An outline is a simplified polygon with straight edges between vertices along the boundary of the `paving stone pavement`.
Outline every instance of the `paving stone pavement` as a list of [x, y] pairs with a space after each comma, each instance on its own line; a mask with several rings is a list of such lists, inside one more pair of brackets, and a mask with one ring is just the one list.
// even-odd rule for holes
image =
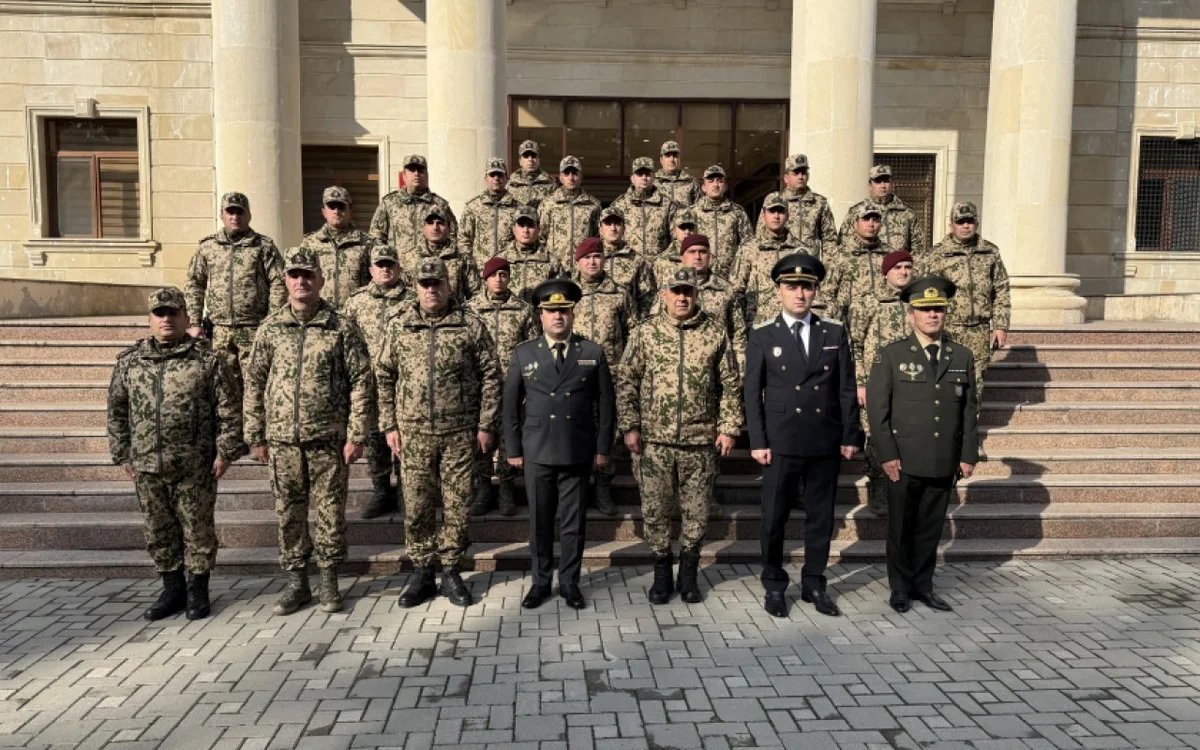
[[145, 622], [140, 615], [157, 594], [154, 580], [23, 580], [0, 582], [0, 746], [94, 748], [578, 748], [582, 749], [779, 747], [800, 748], [1068, 748], [1200, 747], [1200, 559], [1159, 558], [955, 564], [940, 570], [938, 588], [957, 608], [953, 614], [934, 613], [919, 604], [904, 617], [890, 611], [882, 566], [835, 566], [829, 578], [846, 616], [826, 619], [793, 598], [790, 620], [775, 620], [761, 611], [756, 569], [719, 564], [703, 569], [705, 602], [648, 606], [649, 567], [584, 571], [589, 608], [578, 613], [553, 600], [533, 614], [519, 608], [527, 577], [511, 572], [469, 574], [468, 582], [480, 603], [463, 610], [443, 600], [409, 612], [395, 606], [405, 576], [342, 580], [350, 589], [345, 612], [328, 616], [311, 607], [287, 618], [270, 614], [282, 578], [213, 578], [214, 614], [209, 620]]

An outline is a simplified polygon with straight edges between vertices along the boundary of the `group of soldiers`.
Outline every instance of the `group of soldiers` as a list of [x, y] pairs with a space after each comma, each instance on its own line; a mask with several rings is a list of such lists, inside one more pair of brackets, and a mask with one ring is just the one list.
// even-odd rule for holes
[[[213, 520], [217, 479], [246, 452], [268, 465], [279, 526], [280, 564], [290, 578], [274, 610], [287, 615], [313, 600], [306, 569], [315, 551], [322, 611], [342, 609], [336, 569], [346, 559], [345, 520], [349, 465], [365, 454], [373, 488], [365, 519], [405, 508], [405, 547], [415, 569], [399, 603], [413, 607], [440, 593], [466, 607], [472, 595], [458, 573], [468, 545], [468, 515], [490, 512], [494, 476], [499, 513], [516, 513], [514, 483], [523, 470], [529, 505], [535, 583], [525, 603], [536, 607], [548, 596], [553, 523], [561, 524], [560, 593], [570, 606], [584, 606], [578, 583], [586, 504], [614, 516], [612, 447], [630, 453], [642, 499], [645, 539], [657, 559], [650, 601], [700, 601], [697, 572], [720, 456], [728, 456], [745, 423], [764, 474], [780, 469], [780, 506], [769, 523], [764, 479], [764, 586], [778, 590], [783, 525], [801, 482], [809, 528], [805, 596], [824, 589], [819, 505], [833, 507], [826, 472], [760, 458], [776, 415], [755, 335], [815, 312], [813, 330], [837, 332], [842, 343], [829, 347], [845, 365], [816, 371], [797, 333], [801, 372], [849, 380], [854, 409], [837, 407], [839, 417], [873, 436], [883, 428], [871, 421], [868, 374], [891, 342], [919, 336], [909, 298], [917, 276], [939, 279], [946, 331], [973, 358], [970, 391], [973, 409], [992, 348], [1004, 345], [1009, 316], [1008, 280], [997, 248], [978, 235], [978, 212], [970, 202], [954, 205], [947, 238], [928, 248], [916, 214], [893, 193], [890, 167], [875, 166], [868, 176], [868, 194], [837, 228], [827, 200], [810, 189], [807, 157], [789, 155], [782, 177], [785, 189], [767, 195], [756, 223], [729, 197], [725, 169], [713, 164], [697, 180], [682, 169], [678, 143], [662, 144], [659, 171], [648, 157], [633, 159], [631, 188], [606, 209], [583, 189], [581, 160], [563, 157], [556, 181], [540, 167], [537, 143], [520, 145], [521, 167], [510, 175], [503, 158], [486, 161], [483, 190], [457, 217], [445, 200], [429, 190], [427, 162], [420, 154], [404, 158], [404, 186], [384, 196], [365, 233], [355, 225], [350, 191], [333, 185], [321, 196], [324, 226], [284, 253], [251, 227], [250, 200], [238, 192], [221, 196], [221, 230], [203, 239], [188, 269], [186, 289], [159, 289], [149, 297], [150, 336], [119, 356], [109, 392], [109, 432], [113, 458], [136, 482], [150, 553], [163, 580], [162, 595], [145, 617], [209, 614], [208, 581], [218, 546]], [[866, 441], [872, 511], [888, 513], [896, 439]], [[682, 517], [678, 577], [674, 577], [670, 518], [676, 505]], [[774, 345], [764, 355], [771, 366], [785, 359]], [[308, 532], [309, 503], [315, 505], [315, 533]], [[440, 534], [434, 520], [439, 498], [443, 513]], [[777, 457], [790, 449], [771, 439]]]

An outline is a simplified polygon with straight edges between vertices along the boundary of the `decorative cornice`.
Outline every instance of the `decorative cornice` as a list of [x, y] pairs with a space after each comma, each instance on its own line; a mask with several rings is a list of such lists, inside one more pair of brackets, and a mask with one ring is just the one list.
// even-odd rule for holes
[[0, 15], [44, 15], [128, 17], [141, 18], [211, 18], [211, 3], [206, 0], [172, 0], [164, 2], [122, 2], [118, 0], [9, 0], [0, 3]]
[[1175, 42], [1200, 42], [1200, 25], [1194, 26], [1139, 26], [1135, 27], [1090, 25], [1080, 25], [1077, 30], [1077, 39], [1091, 39], [1148, 42], [1170, 41]]

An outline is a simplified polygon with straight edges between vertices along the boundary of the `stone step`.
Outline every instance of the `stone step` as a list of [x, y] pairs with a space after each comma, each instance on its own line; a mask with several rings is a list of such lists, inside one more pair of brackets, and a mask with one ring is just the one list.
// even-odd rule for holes
[[1192, 324], [1176, 323], [1122, 322], [1097, 321], [1078, 325], [1047, 327], [1017, 327], [1010, 331], [1009, 345], [1091, 345], [1102, 346], [1128, 344], [1200, 345], [1200, 327]]
[[1012, 362], [1056, 364], [1065, 363], [1078, 363], [1100, 365], [1107, 363], [1140, 363], [1152, 361], [1174, 363], [1200, 363], [1200, 344], [1144, 344], [1122, 343], [1100, 347], [1087, 344], [1024, 344], [1009, 346], [993, 353], [992, 362]]
[[48, 340], [8, 341], [0, 340], [0, 362], [31, 360], [103, 362], [111, 365], [119, 354], [130, 346], [131, 341], [109, 340]]
[[1160, 424], [1185, 425], [1200, 423], [1200, 403], [1179, 401], [1165, 402], [1113, 402], [1109, 403], [1060, 401], [1052, 403], [1020, 403], [989, 400], [994, 393], [990, 388], [985, 394], [988, 398], [980, 409], [980, 426], [1099, 425], [1127, 425]]
[[1191, 382], [1200, 380], [1200, 363], [1175, 363], [1158, 361], [1142, 363], [1063, 363], [1049, 364], [1005, 361], [992, 363], [985, 376], [986, 382], [997, 381], [1038, 383], [1085, 381], [1089, 382], [1136, 381], [1174, 382], [1178, 381]]
[[42, 341], [49, 340], [72, 341], [117, 341], [129, 343], [149, 335], [147, 316], [114, 316], [102, 318], [64, 318], [25, 320], [0, 320], [0, 341]]
[[1192, 402], [1200, 395], [1200, 382], [1174, 381], [1067, 381], [1034, 383], [1006, 380], [986, 382], [985, 396], [989, 401], [1012, 403], [1101, 402]]
[[111, 375], [115, 362], [115, 356], [105, 361], [86, 361], [75, 358], [69, 361], [47, 359], [43, 357], [38, 358], [14, 359], [0, 362], [0, 382], [28, 382], [34, 380], [61, 382], [65, 381], [76, 382], [82, 381], [99, 382], [107, 382]]
[[109, 381], [18, 381], [0, 382], [0, 404], [13, 403], [55, 403], [60, 402], [83, 403], [106, 403]]
[[95, 401], [53, 401], [49, 402], [31, 401], [0, 402], [0, 427], [53, 427], [72, 428], [105, 427], [107, 423], [106, 404], [104, 400]]

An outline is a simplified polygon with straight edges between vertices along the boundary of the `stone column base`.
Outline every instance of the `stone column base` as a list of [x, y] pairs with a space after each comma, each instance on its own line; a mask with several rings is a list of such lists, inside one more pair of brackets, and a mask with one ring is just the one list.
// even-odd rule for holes
[[1080, 284], [1078, 276], [1065, 274], [1049, 276], [1011, 276], [1012, 324], [1025, 326], [1036, 325], [1067, 325], [1084, 323], [1087, 301], [1073, 292]]

